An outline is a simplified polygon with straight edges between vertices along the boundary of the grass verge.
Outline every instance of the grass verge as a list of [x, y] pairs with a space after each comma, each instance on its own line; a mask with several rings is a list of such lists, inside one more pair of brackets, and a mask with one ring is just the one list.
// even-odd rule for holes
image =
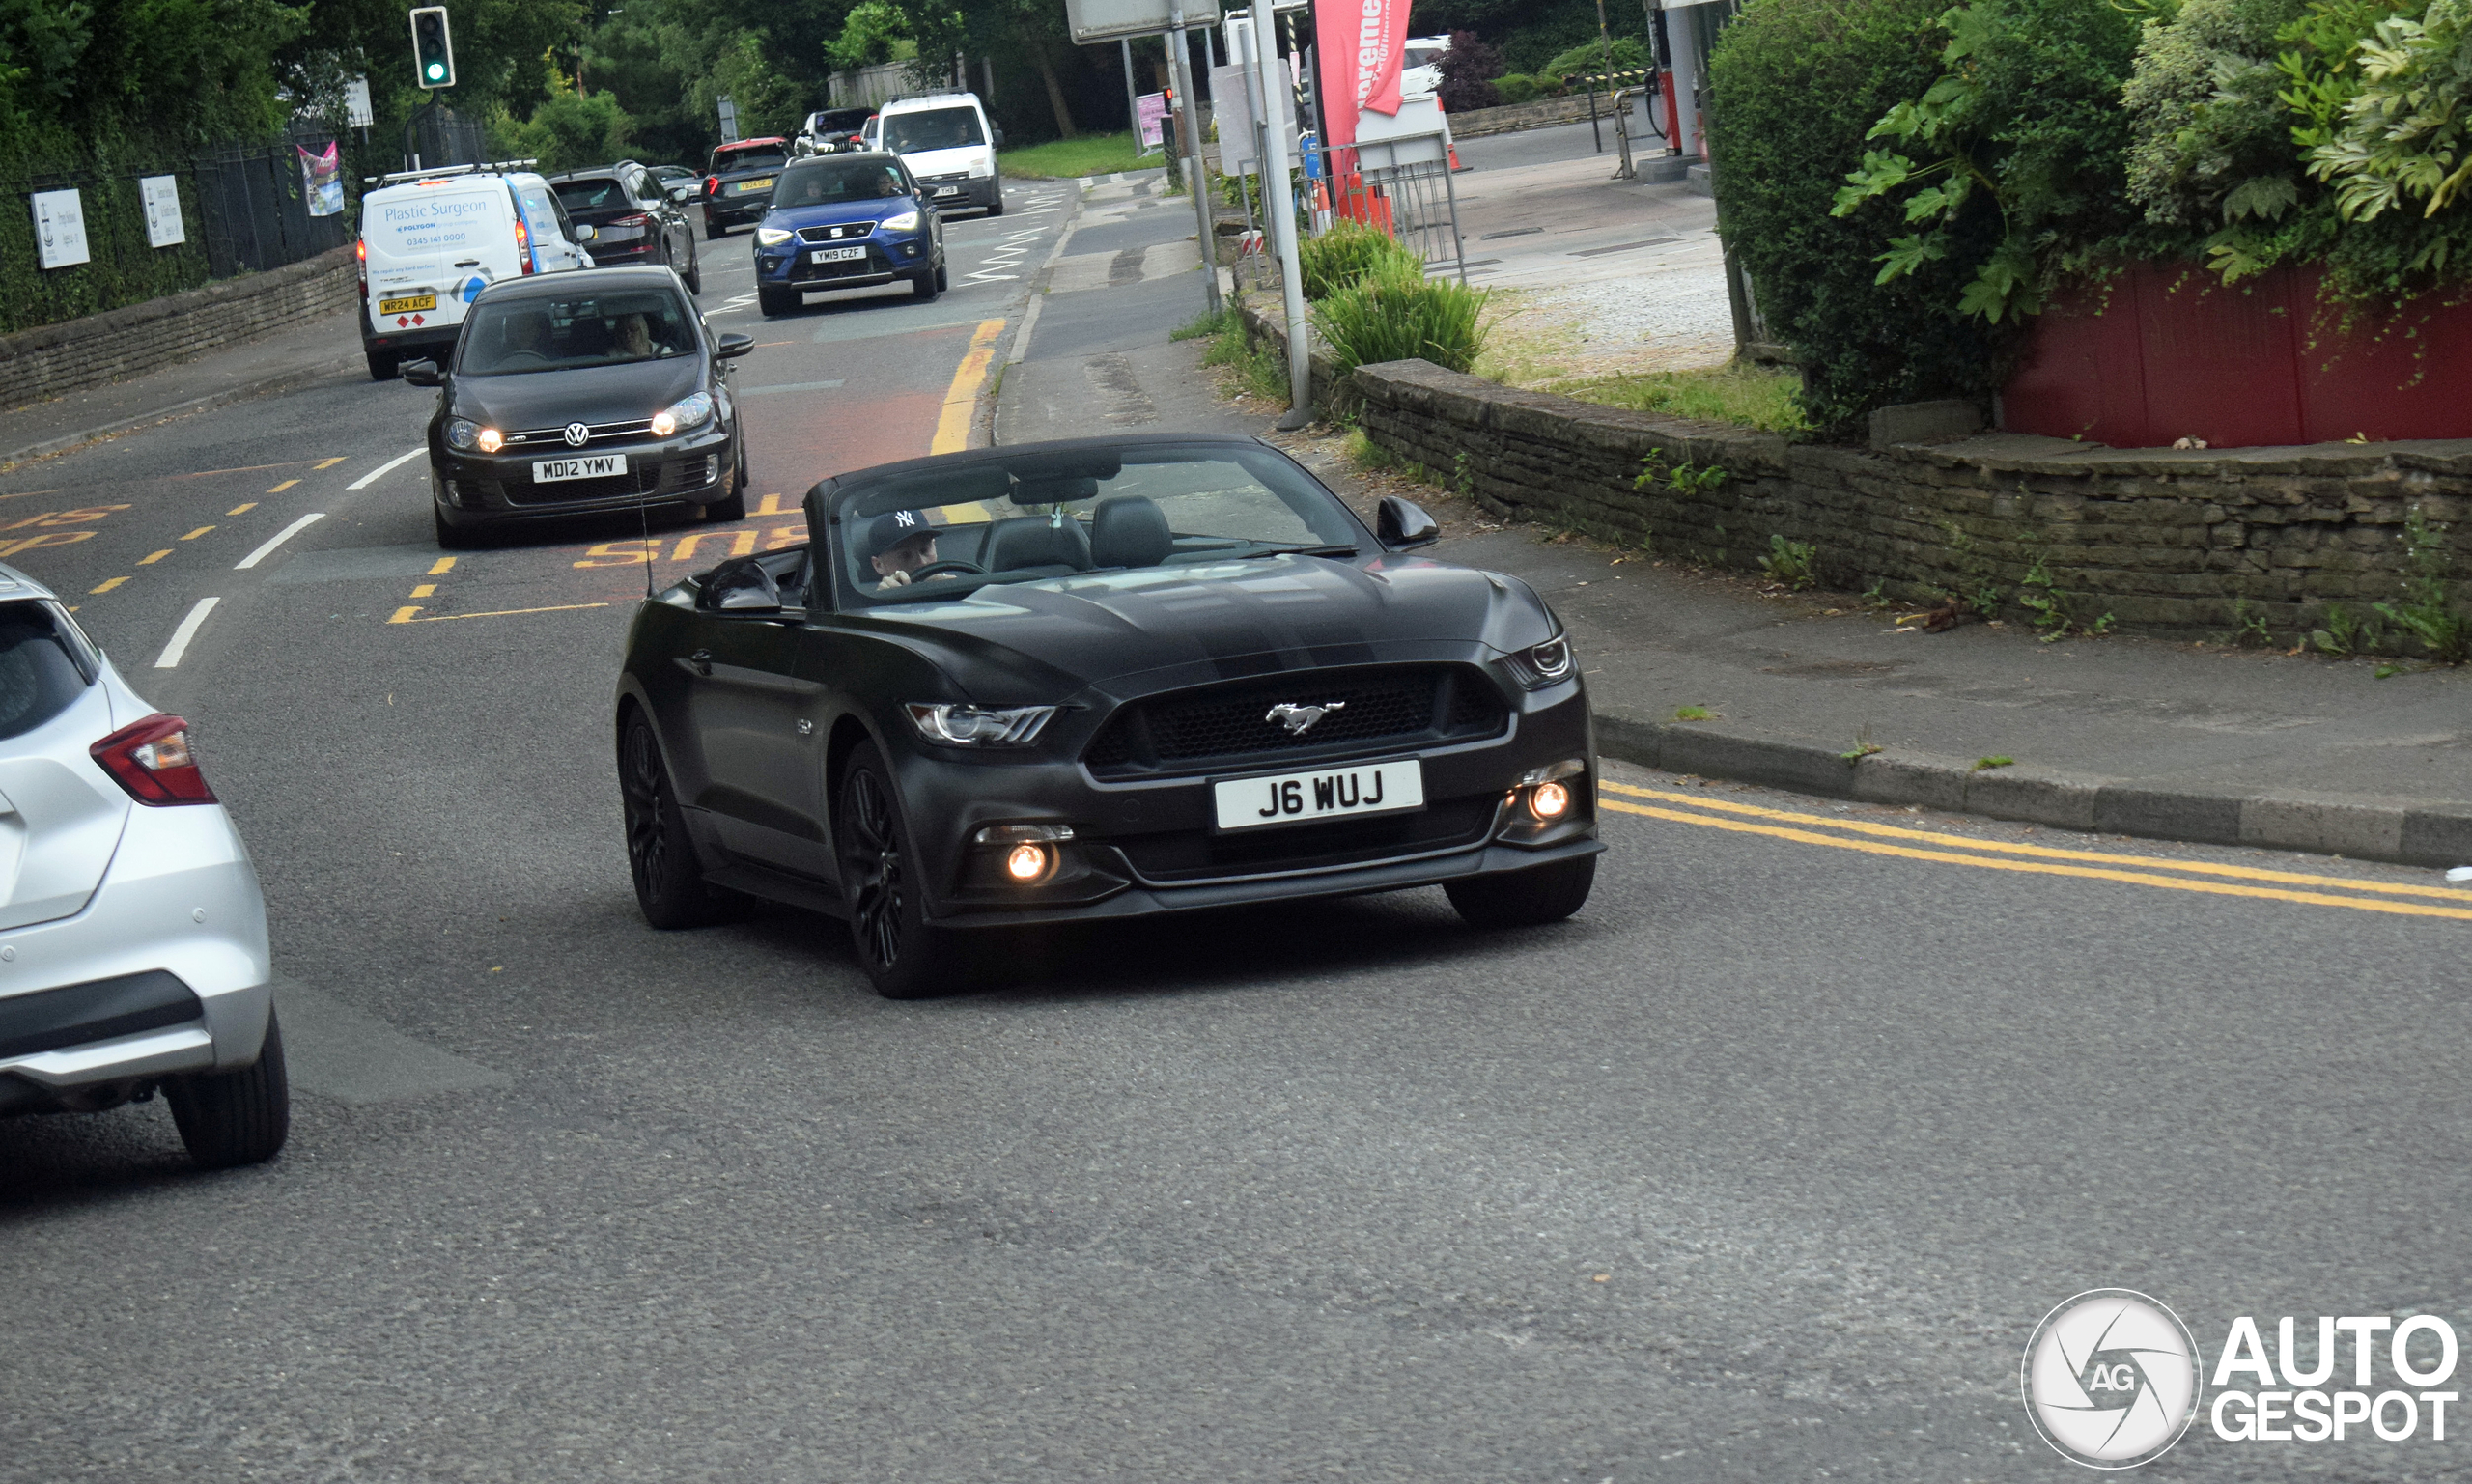
[[1549, 390], [1585, 402], [1790, 434], [1809, 431], [1795, 399], [1800, 378], [1795, 372], [1740, 362], [1719, 368], [1669, 371], [1589, 378], [1553, 385]]
[[1290, 391], [1286, 360], [1266, 342], [1258, 347], [1249, 343], [1242, 319], [1232, 311], [1223, 311], [1219, 317], [1204, 316], [1171, 333], [1176, 340], [1210, 336], [1211, 343], [1202, 357], [1204, 365], [1231, 367], [1241, 390], [1253, 397], [1284, 402]]
[[1106, 134], [1085, 135], [1070, 140], [1058, 140], [998, 153], [998, 164], [1002, 174], [1019, 179], [1068, 179], [1158, 167], [1166, 157], [1155, 150], [1146, 157], [1137, 154], [1133, 133], [1125, 131]]

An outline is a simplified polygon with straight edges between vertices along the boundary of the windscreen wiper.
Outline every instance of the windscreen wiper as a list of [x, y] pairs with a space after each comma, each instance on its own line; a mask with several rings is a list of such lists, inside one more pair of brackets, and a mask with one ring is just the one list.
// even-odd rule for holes
[[1285, 554], [1299, 554], [1325, 557], [1354, 556], [1360, 554], [1360, 548], [1353, 545], [1330, 545], [1314, 546], [1295, 545], [1264, 546], [1241, 553], [1241, 557], [1246, 559]]

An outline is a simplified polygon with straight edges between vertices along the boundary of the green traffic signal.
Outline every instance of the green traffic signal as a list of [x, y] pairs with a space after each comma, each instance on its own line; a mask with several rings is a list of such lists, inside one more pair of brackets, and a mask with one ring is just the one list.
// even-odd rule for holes
[[442, 6], [424, 6], [409, 11], [409, 20], [414, 42], [419, 85], [424, 88], [445, 88], [455, 86], [451, 38], [446, 8]]

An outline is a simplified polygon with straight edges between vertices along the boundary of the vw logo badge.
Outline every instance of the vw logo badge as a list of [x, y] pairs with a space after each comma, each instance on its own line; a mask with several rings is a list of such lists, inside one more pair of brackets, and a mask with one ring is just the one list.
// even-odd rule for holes
[[577, 422], [566, 426], [563, 434], [564, 440], [571, 446], [580, 447], [587, 442], [591, 434], [587, 425]]

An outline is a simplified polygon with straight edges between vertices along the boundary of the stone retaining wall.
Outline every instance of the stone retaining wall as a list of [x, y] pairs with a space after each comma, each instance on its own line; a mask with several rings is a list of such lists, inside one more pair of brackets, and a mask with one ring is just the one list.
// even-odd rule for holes
[[[1500, 516], [1556, 522], [1695, 561], [1754, 570], [1775, 536], [1812, 545], [1820, 580], [1842, 591], [1881, 590], [1905, 602], [1992, 591], [2013, 617], [2019, 582], [2039, 560], [2081, 623], [2109, 612], [2122, 628], [2231, 630], [2240, 618], [2261, 618], [2280, 639], [2322, 623], [2328, 601], [2354, 607], [2400, 596], [2403, 572], [2402, 523], [2413, 505], [2448, 530], [2458, 574], [2472, 574], [2472, 441], [2221, 451], [2111, 450], [2005, 434], [1878, 451], [1792, 443], [1778, 434], [1593, 406], [1407, 361], [1357, 369], [1346, 387], [1366, 435], [1389, 452], [1430, 469]], [[1713, 467], [1725, 475], [1703, 487], [1687, 476]]]
[[353, 248], [348, 245], [298, 263], [95, 315], [0, 337], [0, 407], [14, 407], [139, 375], [344, 308], [357, 299], [357, 275]]
[[[1589, 98], [1584, 92], [1574, 96], [1535, 99], [1529, 102], [1449, 114], [1448, 119], [1451, 135], [1456, 140], [1587, 120], [1590, 115]], [[1596, 110], [1611, 119], [1606, 96], [1597, 96]]]

